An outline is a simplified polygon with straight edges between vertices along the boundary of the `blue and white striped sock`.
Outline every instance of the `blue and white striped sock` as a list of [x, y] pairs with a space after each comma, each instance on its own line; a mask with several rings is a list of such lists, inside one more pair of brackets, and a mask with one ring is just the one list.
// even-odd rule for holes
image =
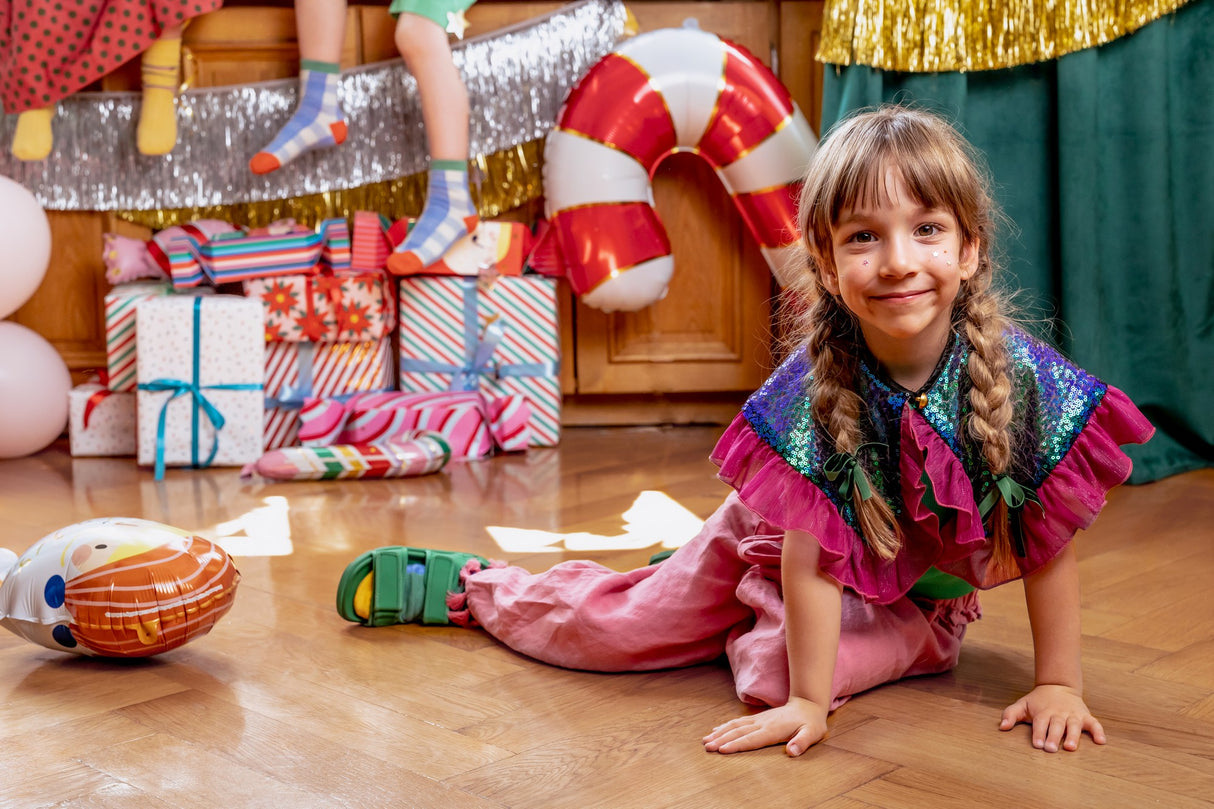
[[269, 145], [255, 155], [250, 162], [250, 170], [256, 174], [265, 174], [278, 169], [300, 155], [313, 149], [326, 148], [342, 143], [346, 139], [347, 129], [338, 100], [337, 92], [340, 81], [339, 66], [335, 63], [301, 60], [300, 87], [302, 96], [292, 117]]
[[403, 243], [398, 246], [388, 262], [388, 270], [398, 274], [413, 274], [437, 261], [461, 238], [472, 232], [479, 222], [477, 212], [471, 200], [466, 162], [434, 160], [429, 173], [427, 200], [423, 212]]

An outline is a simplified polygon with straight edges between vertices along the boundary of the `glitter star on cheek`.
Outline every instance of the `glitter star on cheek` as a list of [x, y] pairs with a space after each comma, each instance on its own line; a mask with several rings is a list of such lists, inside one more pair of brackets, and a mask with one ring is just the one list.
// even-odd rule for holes
[[447, 25], [445, 29], [448, 33], [455, 35], [458, 39], [462, 40], [469, 24], [463, 11], [456, 12], [447, 12]]

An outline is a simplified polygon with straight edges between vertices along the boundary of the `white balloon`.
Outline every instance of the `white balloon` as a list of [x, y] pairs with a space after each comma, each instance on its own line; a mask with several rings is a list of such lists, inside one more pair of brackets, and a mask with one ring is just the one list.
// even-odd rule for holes
[[67, 424], [71, 376], [66, 364], [53, 346], [37, 333], [17, 323], [0, 320], [0, 458], [14, 458], [32, 454], [46, 447], [62, 433]]
[[0, 176], [0, 248], [0, 319], [7, 317], [26, 303], [41, 284], [49, 265], [51, 249], [51, 231], [46, 214], [33, 195], [22, 185], [9, 178]]

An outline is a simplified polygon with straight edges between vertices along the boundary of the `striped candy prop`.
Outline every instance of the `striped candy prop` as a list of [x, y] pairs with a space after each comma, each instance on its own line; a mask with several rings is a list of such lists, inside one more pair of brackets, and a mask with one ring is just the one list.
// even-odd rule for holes
[[299, 433], [300, 443], [306, 446], [326, 446], [336, 444], [371, 444], [395, 440], [403, 435], [423, 429], [441, 434], [451, 448], [453, 459], [476, 459], [488, 457], [496, 450], [504, 452], [525, 451], [530, 443], [530, 406], [526, 397], [519, 395], [489, 398], [470, 390], [425, 393], [382, 393], [358, 394], [343, 402], [336, 399], [312, 399], [304, 405]]
[[208, 279], [214, 284], [294, 274], [314, 274], [320, 270], [319, 261], [323, 246], [323, 236], [317, 232], [307, 230], [277, 235], [252, 236], [242, 232], [219, 235], [204, 243], [191, 242], [191, 249]]
[[653, 206], [652, 176], [663, 159], [676, 151], [698, 153], [713, 166], [778, 279], [798, 240], [795, 209], [799, 184], [817, 141], [803, 114], [771, 71], [743, 47], [694, 28], [657, 30], [635, 37], [597, 63], [571, 92], [546, 143], [544, 181], [546, 208], [572, 288], [586, 304], [604, 311], [634, 311], [663, 298], [673, 271], [670, 242]]
[[118, 285], [106, 294], [104, 300], [106, 331], [107, 385], [111, 391], [132, 392], [136, 386], [136, 312], [139, 301], [171, 293], [171, 284], [160, 282], [139, 282]]
[[298, 442], [301, 410], [310, 397], [343, 397], [360, 392], [389, 390], [393, 388], [394, 372], [390, 339], [385, 337], [375, 341], [303, 343], [267, 343], [265, 357], [265, 418], [263, 448], [267, 450], [293, 445]]
[[240, 576], [230, 557], [211, 541], [163, 524], [135, 518], [101, 518], [75, 524], [46, 535], [27, 550], [8, 571], [0, 570], [0, 623], [22, 637], [51, 649], [82, 654], [116, 657], [144, 657], [175, 649], [206, 633], [231, 608]]
[[554, 446], [559, 442], [561, 395], [558, 377], [559, 343], [556, 320], [555, 281], [527, 275], [519, 278], [499, 277], [487, 283], [461, 277], [403, 277], [399, 283], [400, 390], [412, 392], [439, 391], [478, 391], [490, 399], [516, 395], [526, 397], [530, 410], [530, 446]]
[[256, 475], [273, 480], [318, 480], [413, 477], [435, 473], [443, 468], [451, 458], [451, 450], [440, 436], [426, 432], [401, 436], [398, 440], [380, 445], [337, 445], [329, 447], [293, 447], [271, 451], [242, 470], [242, 478]]

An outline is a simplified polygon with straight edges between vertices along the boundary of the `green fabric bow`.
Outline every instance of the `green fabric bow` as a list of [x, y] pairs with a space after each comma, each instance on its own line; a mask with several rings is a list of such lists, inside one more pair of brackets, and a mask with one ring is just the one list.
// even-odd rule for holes
[[[866, 475], [858, 474], [858, 461], [856, 456], [848, 453], [837, 452], [827, 458], [823, 467], [823, 472], [828, 481], [836, 485], [839, 495], [846, 503], [852, 499], [853, 490], [858, 493], [863, 502], [873, 497], [873, 492]], [[864, 444], [857, 449], [857, 453], [869, 446], [884, 446], [880, 444]]]
[[1031, 502], [1044, 512], [1043, 507], [1035, 490], [1021, 485], [1006, 474], [992, 478], [993, 486], [980, 503], [979, 510], [984, 522], [988, 517], [1000, 499], [1008, 506], [1009, 526], [1011, 532], [1016, 557], [1023, 558], [1027, 557], [1027, 545], [1024, 537], [1023, 508]]

